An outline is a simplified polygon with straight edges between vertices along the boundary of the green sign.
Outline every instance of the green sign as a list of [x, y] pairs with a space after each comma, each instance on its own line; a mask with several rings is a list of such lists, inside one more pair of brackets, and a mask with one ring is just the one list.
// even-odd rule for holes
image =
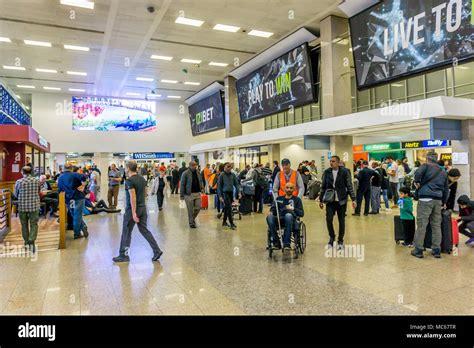
[[372, 144], [364, 145], [364, 152], [368, 152], [383, 151], [400, 149], [400, 143], [382, 143], [378, 144]]

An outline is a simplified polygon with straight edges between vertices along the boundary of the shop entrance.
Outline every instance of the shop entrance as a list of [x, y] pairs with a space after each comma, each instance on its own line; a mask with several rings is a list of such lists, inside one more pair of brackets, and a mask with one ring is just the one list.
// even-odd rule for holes
[[258, 146], [254, 147], [243, 148], [239, 149], [239, 168], [240, 170], [244, 169], [246, 165], [252, 165], [256, 163], [264, 164], [268, 162], [269, 158], [268, 153], [268, 146]]

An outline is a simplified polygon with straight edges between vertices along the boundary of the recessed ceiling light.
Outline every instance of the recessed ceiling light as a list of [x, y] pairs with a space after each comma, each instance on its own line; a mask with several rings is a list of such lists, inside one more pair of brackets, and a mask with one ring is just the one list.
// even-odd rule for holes
[[187, 18], [179, 16], [175, 21], [175, 23], [180, 24], [188, 25], [192, 26], [199, 27], [204, 23], [204, 21], [192, 19]]
[[48, 42], [37, 41], [31, 40], [24, 40], [24, 43], [28, 45], [40, 46], [45, 47], [52, 47], [52, 44]]
[[160, 97], [163, 95], [157, 94], [147, 94], [147, 97], [150, 98], [155, 98]]
[[2, 37], [0, 37], [0, 42], [6, 42], [11, 43], [11, 42], [10, 38]]
[[67, 71], [67, 74], [72, 75], [87, 76], [87, 73], [85, 72], [68, 71]]
[[188, 82], [188, 81], [183, 84], [188, 85], [196, 85], [196, 86], [201, 84], [198, 82]]
[[27, 85], [17, 85], [18, 88], [33, 89], [35, 89], [35, 86]]
[[19, 70], [24, 71], [27, 70], [23, 67], [15, 66], [5, 66], [4, 64], [3, 69], [10, 70]]
[[133, 96], [140, 96], [140, 94], [138, 93], [131, 92], [127, 92], [126, 95]]
[[74, 92], [85, 92], [85, 89], [81, 89], [69, 88], [69, 91]]
[[172, 96], [167, 96], [167, 98], [174, 99], [179, 99], [182, 97], [178, 96], [174, 96], [170, 95]]
[[184, 58], [180, 60], [182, 61], [180, 62], [186, 63], [199, 64], [203, 61], [199, 60], [189, 59]]
[[51, 73], [57, 73], [57, 70], [49, 69], [36, 68], [37, 73], [38, 72]]
[[60, 0], [60, 4], [62, 5], [66, 5], [71, 6], [84, 8], [89, 9], [94, 9], [94, 2], [85, 0]]
[[88, 52], [90, 49], [91, 48], [82, 46], [68, 45], [64, 45], [64, 48], [67, 49], [71, 50], [86, 51]]
[[221, 24], [217, 24], [212, 28], [215, 30], [225, 31], [228, 32], [232, 32], [234, 33], [240, 30], [240, 27], [233, 26]]
[[164, 80], [166, 79], [162, 80], [159, 82], [166, 83], [173, 83], [174, 84], [178, 82], [179, 81], [173, 80]]
[[61, 90], [61, 88], [57, 87], [43, 87], [43, 89], [48, 90]]
[[146, 81], [150, 82], [154, 81], [154, 78], [141, 77], [137, 77], [136, 80], [139, 81]]
[[210, 66], [214, 66], [225, 67], [229, 65], [228, 63], [211, 62], [210, 62], [209, 64]]
[[262, 31], [256, 30], [251, 30], [248, 34], [248, 35], [262, 37], [267, 38], [271, 37], [274, 33]]
[[174, 58], [173, 57], [165, 56], [156, 55], [152, 55], [151, 58], [152, 59], [163, 60], [170, 61]]
[[15, 96], [19, 99], [20, 99], [22, 98], [18, 95]]
[[24, 107], [28, 110], [31, 109], [27, 106]]

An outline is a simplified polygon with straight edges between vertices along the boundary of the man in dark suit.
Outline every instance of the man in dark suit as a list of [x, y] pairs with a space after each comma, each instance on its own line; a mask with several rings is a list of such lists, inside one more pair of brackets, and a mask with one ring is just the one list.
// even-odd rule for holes
[[[353, 208], [357, 207], [355, 194], [353, 190], [352, 179], [349, 171], [341, 165], [340, 157], [336, 156], [332, 156], [330, 160], [330, 167], [323, 172], [320, 194], [318, 199], [320, 203], [320, 208], [323, 209], [326, 203], [326, 220], [330, 239], [327, 247], [333, 247], [336, 237], [333, 224], [334, 215], [337, 213], [339, 225], [338, 242], [338, 248], [343, 250], [344, 246], [343, 244], [345, 232], [345, 217], [347, 208], [348, 196], [351, 198]], [[325, 195], [329, 190], [333, 190], [334, 194], [330, 200], [326, 200]], [[329, 193], [326, 198], [329, 198]]]
[[378, 173], [372, 169], [368, 167], [368, 162], [364, 160], [361, 164], [361, 168], [357, 175], [358, 182], [357, 197], [357, 206], [355, 210], [354, 216], [360, 216], [361, 210], [362, 200], [365, 200], [364, 212], [364, 216], [368, 216], [369, 212], [371, 196], [371, 181], [373, 177], [378, 175]]

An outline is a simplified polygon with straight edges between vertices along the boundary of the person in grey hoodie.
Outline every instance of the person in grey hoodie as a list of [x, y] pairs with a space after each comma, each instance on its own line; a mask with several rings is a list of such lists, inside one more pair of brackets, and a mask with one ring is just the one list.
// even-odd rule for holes
[[426, 156], [427, 162], [418, 168], [415, 174], [414, 181], [418, 196], [417, 217], [417, 229], [415, 234], [414, 243], [415, 247], [411, 253], [414, 257], [423, 258], [424, 244], [427, 226], [430, 224], [432, 231], [432, 255], [436, 258], [441, 258], [441, 245], [442, 237], [441, 228], [442, 220], [441, 209], [446, 206], [449, 194], [448, 180], [446, 171], [439, 167], [437, 163], [438, 157], [437, 153], [433, 152], [429, 152]]

